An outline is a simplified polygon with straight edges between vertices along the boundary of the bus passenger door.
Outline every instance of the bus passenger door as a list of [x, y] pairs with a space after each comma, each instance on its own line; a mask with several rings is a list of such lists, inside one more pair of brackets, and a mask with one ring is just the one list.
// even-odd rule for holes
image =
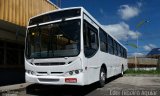
[[99, 80], [99, 69], [100, 71], [99, 67], [100, 69], [99, 59], [98, 48], [99, 50], [98, 37], [98, 29], [89, 23], [90, 22], [84, 21], [84, 34], [83, 32], [84, 40], [84, 53], [86, 58], [85, 62], [86, 61], [85, 67], [86, 65], [87, 69], [87, 74], [86, 72], [87, 77], [85, 78], [88, 78], [88, 83], [92, 83], [98, 80]]

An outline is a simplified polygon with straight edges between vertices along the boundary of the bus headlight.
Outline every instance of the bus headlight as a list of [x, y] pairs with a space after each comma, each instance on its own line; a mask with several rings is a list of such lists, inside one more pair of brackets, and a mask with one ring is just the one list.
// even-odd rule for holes
[[26, 74], [27, 73], [31, 75], [35, 75], [35, 72], [30, 70], [26, 70]]
[[79, 70], [75, 70], [75, 73], [78, 74], [79, 74]]
[[26, 73], [30, 74], [32, 72], [30, 70], [26, 70]]
[[31, 75], [35, 75], [35, 72], [33, 71], [31, 71]]
[[66, 74], [67, 76], [70, 75], [75, 75], [80, 73], [83, 72], [83, 69], [77, 69], [79, 70], [74, 70], [66, 72], [65, 76]]
[[72, 75], [73, 75], [73, 71], [69, 71], [69, 74]]

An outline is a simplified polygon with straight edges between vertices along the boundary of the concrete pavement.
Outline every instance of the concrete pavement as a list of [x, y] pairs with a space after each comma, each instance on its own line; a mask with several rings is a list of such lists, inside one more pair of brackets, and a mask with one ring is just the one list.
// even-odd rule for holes
[[[97, 88], [96, 83], [91, 85], [82, 87], [72, 86], [58, 86], [40, 85], [34, 85], [36, 84], [29, 85], [24, 89], [17, 91], [12, 92], [12, 95], [14, 92], [14, 96], [35, 96], [39, 95], [44, 96], [81, 96], [160, 96], [160, 77], [152, 76], [126, 76], [122, 77], [116, 76], [117, 77], [110, 78], [104, 88]], [[7, 93], [2, 93], [5, 94]], [[9, 96], [11, 95], [6, 95]], [[9, 92], [8, 94], [10, 94]]]

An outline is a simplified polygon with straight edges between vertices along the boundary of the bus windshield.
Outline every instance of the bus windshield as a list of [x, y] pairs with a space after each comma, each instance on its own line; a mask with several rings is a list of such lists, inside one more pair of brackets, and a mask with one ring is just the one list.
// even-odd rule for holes
[[77, 56], [80, 52], [80, 20], [78, 19], [76, 20], [72, 20], [55, 23], [38, 26], [38, 24], [36, 27], [28, 28], [26, 43], [26, 56], [28, 59], [33, 58], [51, 58], [62, 57]]

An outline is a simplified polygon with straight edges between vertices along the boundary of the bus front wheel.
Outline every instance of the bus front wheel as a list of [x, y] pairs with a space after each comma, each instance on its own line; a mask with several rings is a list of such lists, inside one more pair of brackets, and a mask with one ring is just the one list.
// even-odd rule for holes
[[100, 70], [99, 80], [98, 85], [100, 88], [103, 87], [104, 87], [106, 80], [106, 72], [104, 68], [102, 67]]

